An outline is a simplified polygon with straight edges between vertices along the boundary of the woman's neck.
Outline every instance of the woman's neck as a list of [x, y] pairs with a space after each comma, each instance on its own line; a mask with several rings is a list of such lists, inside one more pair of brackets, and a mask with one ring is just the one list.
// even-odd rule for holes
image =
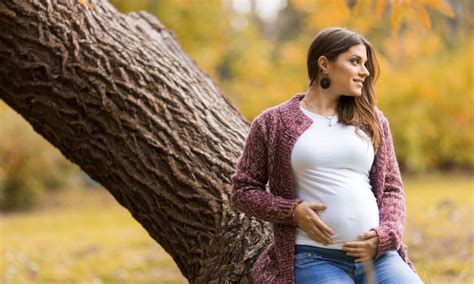
[[339, 96], [335, 97], [328, 92], [323, 90], [319, 85], [317, 88], [313, 86], [308, 89], [304, 98], [300, 101], [300, 105], [305, 109], [315, 113], [323, 115], [330, 116], [337, 114], [336, 110], [339, 98]]

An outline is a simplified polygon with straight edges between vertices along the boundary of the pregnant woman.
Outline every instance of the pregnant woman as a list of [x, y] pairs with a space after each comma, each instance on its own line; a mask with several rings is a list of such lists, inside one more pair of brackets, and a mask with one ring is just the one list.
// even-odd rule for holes
[[271, 222], [274, 228], [274, 238], [257, 259], [252, 270], [253, 280], [259, 283], [422, 283], [407, 255], [407, 247], [402, 240], [405, 221], [405, 195], [388, 120], [377, 107], [373, 86], [378, 75], [378, 66], [372, 45], [361, 35], [345, 28], [329, 27], [318, 33], [309, 46], [307, 61], [309, 88], [305, 93], [300, 93], [280, 104], [266, 109], [253, 120], [242, 153], [238, 159], [232, 179], [231, 203], [233, 207], [249, 215]]

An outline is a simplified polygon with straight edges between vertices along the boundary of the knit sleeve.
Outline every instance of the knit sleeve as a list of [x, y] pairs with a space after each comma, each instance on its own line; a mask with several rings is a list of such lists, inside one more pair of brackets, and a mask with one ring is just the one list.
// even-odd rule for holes
[[252, 122], [250, 128], [243, 150], [240, 156], [237, 160], [235, 171], [231, 176], [232, 182], [232, 191], [230, 199], [232, 207], [248, 215], [277, 224], [283, 224], [296, 226], [293, 215], [294, 209], [303, 200], [297, 199], [289, 199], [273, 195], [272, 193], [265, 190], [268, 179], [268, 146], [265, 135], [266, 133], [261, 124], [260, 116], [257, 116]]
[[389, 250], [398, 250], [401, 245], [406, 218], [405, 192], [397, 160], [392, 137], [388, 120], [385, 117], [383, 126], [384, 130], [385, 150], [387, 158], [385, 181], [381, 203], [379, 208], [380, 218], [379, 226], [370, 229], [376, 231], [379, 239], [379, 242], [375, 257], [377, 258]]

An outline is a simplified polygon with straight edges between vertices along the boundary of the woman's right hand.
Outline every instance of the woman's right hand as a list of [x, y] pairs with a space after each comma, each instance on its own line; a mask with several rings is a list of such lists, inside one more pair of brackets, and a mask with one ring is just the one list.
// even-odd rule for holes
[[322, 204], [315, 203], [309, 202], [303, 202], [295, 207], [294, 215], [295, 221], [298, 227], [308, 234], [310, 238], [318, 242], [328, 245], [332, 243], [332, 237], [331, 237], [333, 233], [332, 229], [323, 222], [315, 211], [316, 210], [325, 210], [326, 206]]

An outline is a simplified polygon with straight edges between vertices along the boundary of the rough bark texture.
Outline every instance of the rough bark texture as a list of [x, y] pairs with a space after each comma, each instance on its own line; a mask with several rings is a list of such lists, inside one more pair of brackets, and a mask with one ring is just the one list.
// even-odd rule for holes
[[271, 225], [232, 211], [229, 205], [230, 176], [247, 134], [249, 124], [220, 92], [213, 83], [179, 47], [172, 32], [168, 30], [153, 16], [144, 12], [122, 15], [106, 1], [97, 1], [94, 9], [77, 1], [27, 0], [0, 1], [0, 98], [27, 120], [34, 129], [109, 191], [174, 259], [182, 273], [191, 283], [226, 282], [251, 282], [250, 270], [261, 250], [271, 239]]

